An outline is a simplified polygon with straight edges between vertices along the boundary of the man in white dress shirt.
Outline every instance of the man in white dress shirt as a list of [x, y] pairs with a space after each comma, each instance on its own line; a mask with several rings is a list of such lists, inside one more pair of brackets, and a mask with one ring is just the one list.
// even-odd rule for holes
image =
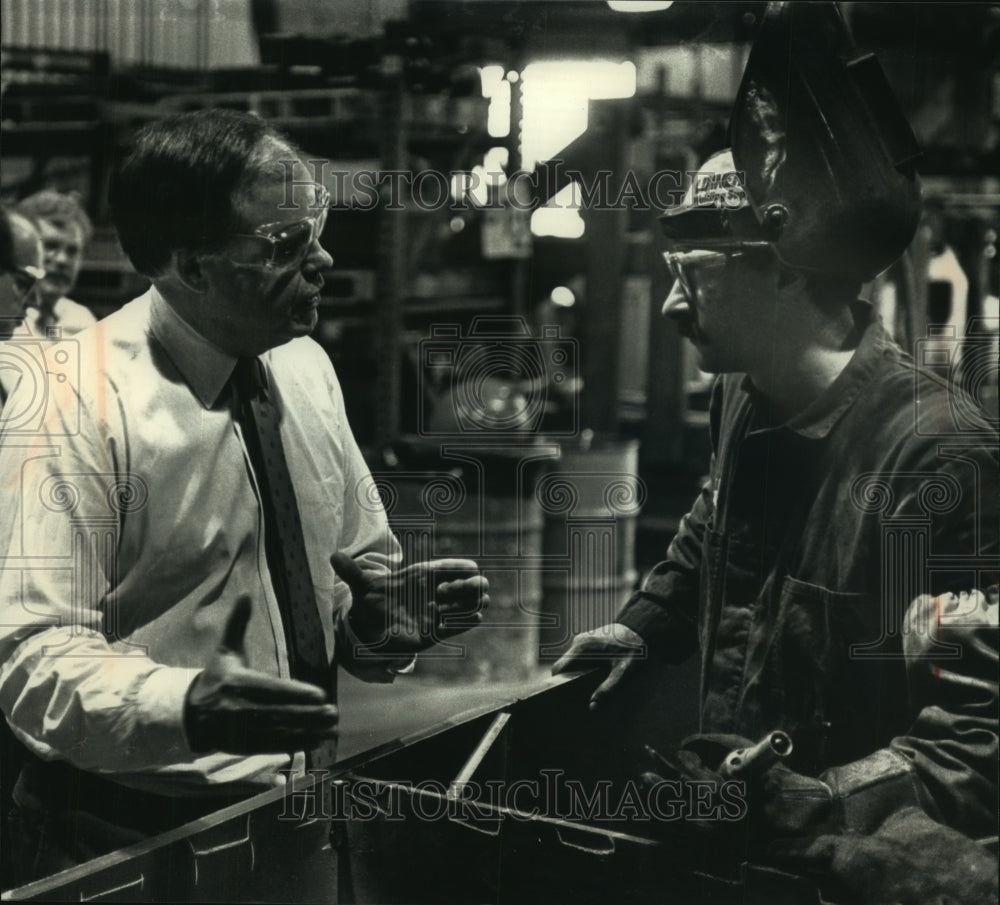
[[0, 705], [29, 758], [13, 796], [24, 871], [34, 877], [87, 859], [285, 781], [290, 771], [330, 764], [337, 722], [335, 673], [338, 663], [366, 680], [391, 681], [421, 649], [463, 629], [442, 625], [446, 614], [476, 614], [487, 602], [485, 581], [469, 560], [446, 560], [398, 568], [399, 551], [346, 418], [341, 389], [326, 354], [310, 337], [330, 256], [320, 244], [329, 199], [287, 140], [254, 116], [209, 109], [145, 126], [114, 178], [111, 204], [124, 250], [153, 288], [73, 341], [82, 374], [79, 386], [55, 382], [45, 421], [33, 435], [1, 436], [0, 478], [15, 506], [0, 516]]

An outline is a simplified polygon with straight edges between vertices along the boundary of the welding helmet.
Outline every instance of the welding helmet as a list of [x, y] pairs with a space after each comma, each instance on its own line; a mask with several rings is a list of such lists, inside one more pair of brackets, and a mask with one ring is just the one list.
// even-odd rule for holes
[[[769, 3], [747, 63], [729, 124], [730, 157], [723, 160], [733, 173], [728, 180], [739, 180], [748, 205], [714, 215], [735, 241], [768, 241], [783, 264], [793, 269], [859, 280], [871, 279], [895, 260], [908, 246], [917, 228], [921, 207], [920, 189], [914, 166], [920, 149], [875, 57], [857, 52], [836, 3], [785, 3]], [[697, 193], [698, 173], [679, 208], [669, 212], [662, 220], [666, 234], [680, 243], [718, 244], [717, 235], [698, 236], [705, 221], [706, 197]], [[714, 171], [723, 163], [717, 155], [707, 162]]]

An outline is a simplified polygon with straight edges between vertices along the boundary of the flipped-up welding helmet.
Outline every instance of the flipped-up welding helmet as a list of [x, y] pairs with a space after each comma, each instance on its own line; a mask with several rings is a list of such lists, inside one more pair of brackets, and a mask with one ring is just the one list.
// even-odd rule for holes
[[[871, 279], [904, 252], [916, 231], [921, 209], [920, 189], [914, 166], [920, 150], [874, 55], [857, 53], [836, 3], [769, 3], [748, 60], [729, 125], [730, 159], [717, 154], [704, 165], [708, 172], [695, 175], [682, 204], [661, 218], [665, 233], [680, 244], [706, 246], [720, 243], [727, 230], [733, 242], [767, 240], [783, 264], [793, 269], [861, 280]], [[724, 166], [733, 168], [726, 180], [740, 182], [748, 207], [708, 195], [714, 172]]]

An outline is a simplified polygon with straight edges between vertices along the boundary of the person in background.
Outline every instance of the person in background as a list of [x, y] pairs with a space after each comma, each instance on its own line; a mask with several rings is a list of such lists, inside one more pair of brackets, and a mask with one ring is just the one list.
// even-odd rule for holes
[[[152, 288], [98, 324], [53, 349], [79, 349], [80, 384], [54, 383], [48, 414], [32, 441], [50, 452], [36, 457], [23, 437], [0, 438], [0, 480], [9, 498], [0, 516], [0, 705], [28, 760], [13, 791], [10, 838], [19, 882], [54, 872], [148, 837], [335, 762], [337, 669], [341, 665], [367, 681], [388, 682], [411, 669], [418, 652], [477, 623], [488, 600], [486, 581], [468, 559], [400, 564], [401, 552], [346, 417], [341, 387], [327, 354], [311, 337], [330, 256], [320, 243], [330, 204], [326, 188], [312, 181], [298, 149], [256, 115], [209, 109], [150, 123], [139, 131], [112, 179], [112, 211], [124, 251]], [[109, 522], [108, 533], [80, 526]]]
[[[43, 277], [41, 241], [33, 225], [24, 217], [0, 206], [0, 429], [3, 425], [5, 403], [9, 394], [21, 378], [23, 362], [18, 354], [11, 355], [6, 343], [23, 325], [25, 310], [37, 283]], [[11, 789], [20, 769], [21, 763], [19, 746], [6, 725], [0, 722], [0, 876], [9, 874], [8, 845], [6, 839], [5, 815], [11, 804]]]
[[[36, 223], [42, 240], [46, 275], [39, 285], [35, 302], [27, 311], [26, 324], [34, 336], [64, 338], [74, 335], [95, 323], [96, 319], [89, 309], [67, 297], [76, 285], [86, 245], [90, 241], [93, 231], [91, 221], [74, 195], [61, 193], [53, 190], [44, 190], [22, 199], [16, 210]], [[50, 334], [51, 328], [58, 328], [58, 333]]]
[[0, 208], [0, 289], [0, 340], [7, 340], [24, 321], [26, 309], [31, 302], [38, 283], [44, 276], [42, 247], [38, 232], [28, 218], [5, 208]]
[[[32, 224], [26, 217], [4, 208], [0, 210], [0, 342], [9, 340], [24, 322], [26, 309], [32, 299], [38, 283], [44, 276], [42, 265], [42, 250], [39, 235]], [[8, 367], [0, 348], [0, 411], [20, 372], [18, 367]]]

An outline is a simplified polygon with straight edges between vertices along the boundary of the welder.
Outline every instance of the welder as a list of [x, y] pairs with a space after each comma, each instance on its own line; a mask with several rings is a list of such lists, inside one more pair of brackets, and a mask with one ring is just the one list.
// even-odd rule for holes
[[728, 148], [712, 156], [692, 179], [683, 202], [662, 217], [673, 287], [662, 311], [692, 343], [699, 368], [717, 375], [710, 406], [712, 459], [709, 476], [666, 553], [611, 624], [577, 637], [554, 672], [590, 666], [600, 654], [612, 659], [610, 673], [594, 694], [591, 706], [604, 706], [636, 686], [627, 677], [700, 654], [700, 733], [651, 762], [648, 778], [719, 782], [726, 757], [778, 731], [788, 735], [781, 756], [747, 779], [747, 816], [740, 823], [697, 829], [744, 856], [815, 876], [844, 902], [933, 901], [938, 881], [954, 902], [996, 901], [996, 857], [972, 841], [997, 837], [998, 706], [997, 688], [998, 442], [996, 426], [958, 387], [925, 371], [894, 342], [859, 291], [908, 249], [921, 211], [916, 142], [875, 58], [856, 51], [836, 4], [770, 4], [751, 52], [732, 114]]

